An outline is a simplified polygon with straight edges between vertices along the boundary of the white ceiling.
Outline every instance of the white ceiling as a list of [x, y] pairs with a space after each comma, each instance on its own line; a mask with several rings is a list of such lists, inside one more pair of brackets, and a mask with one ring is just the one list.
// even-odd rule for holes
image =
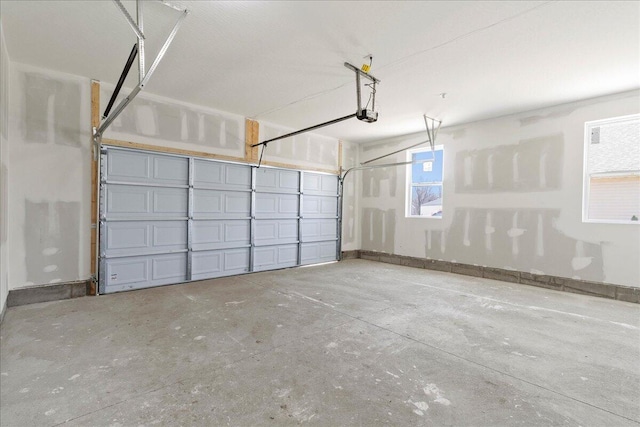
[[[531, 1], [391, 1], [387, 2], [303, 1], [244, 2], [174, 1], [191, 11], [145, 91], [298, 129], [356, 112], [355, 74], [342, 66], [346, 60], [359, 67], [368, 53], [374, 54], [371, 73], [381, 80], [376, 97], [380, 119], [374, 125], [352, 120], [321, 129], [317, 133], [350, 141], [365, 142], [424, 130], [423, 113], [443, 120], [443, 127], [640, 87], [640, 1], [585, 1], [553, 2]], [[1, 1], [0, 8], [10, 60], [93, 78], [112, 83], [116, 82], [136, 37], [112, 1]], [[145, 2], [145, 33], [148, 65], [180, 13], [152, 0]], [[134, 86], [135, 66], [126, 84]], [[134, 16], [135, 3], [124, 2]]]

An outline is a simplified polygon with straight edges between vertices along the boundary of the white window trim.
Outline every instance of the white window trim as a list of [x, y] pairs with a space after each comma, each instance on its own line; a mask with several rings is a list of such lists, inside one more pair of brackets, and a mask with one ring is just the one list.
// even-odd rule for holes
[[622, 220], [594, 219], [589, 219], [588, 216], [589, 198], [590, 192], [590, 177], [588, 167], [590, 140], [590, 131], [592, 127], [607, 125], [630, 120], [640, 120], [640, 114], [631, 114], [633, 115], [620, 116], [612, 118], [590, 121], [584, 123], [584, 133], [583, 168], [583, 182], [582, 205], [582, 223], [607, 224], [621, 224], [640, 225], [640, 221]]
[[[443, 211], [442, 216], [437, 217], [431, 216], [411, 215], [411, 201], [412, 179], [412, 168], [413, 164], [407, 164], [405, 171], [406, 178], [405, 189], [405, 218], [440, 220], [444, 217], [444, 204], [443, 207]], [[425, 148], [421, 148], [409, 150], [406, 153], [406, 157], [407, 161], [411, 162], [413, 153], [426, 152], [431, 151], [430, 147]], [[434, 182], [432, 185], [441, 185], [442, 189], [442, 198], [444, 202], [444, 179], [445, 173], [444, 156], [443, 154], [442, 175], [442, 182]], [[434, 145], [434, 151], [444, 151], [444, 145]], [[428, 183], [423, 186], [430, 185]]]

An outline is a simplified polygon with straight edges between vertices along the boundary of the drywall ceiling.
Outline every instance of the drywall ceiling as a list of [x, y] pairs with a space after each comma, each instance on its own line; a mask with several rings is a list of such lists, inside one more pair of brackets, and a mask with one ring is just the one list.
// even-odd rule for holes
[[[381, 79], [377, 95], [380, 118], [377, 123], [369, 124], [352, 120], [318, 130], [321, 134], [359, 143], [424, 130], [423, 113], [442, 119], [446, 126], [632, 89], [640, 87], [640, 2], [445, 1], [407, 1], [371, 2], [313, 1], [243, 2], [175, 1], [191, 11], [176, 38], [145, 90], [151, 93], [206, 106], [289, 127], [302, 128], [355, 112], [355, 74], [342, 66], [345, 61], [361, 66], [367, 53], [373, 54], [372, 74]], [[10, 60], [115, 83], [136, 37], [112, 1], [2, 1], [0, 5]], [[145, 1], [145, 31], [147, 38], [147, 63], [151, 61], [179, 13], [154, 1]], [[135, 67], [126, 85], [134, 86]], [[125, 2], [132, 14], [136, 3]]]

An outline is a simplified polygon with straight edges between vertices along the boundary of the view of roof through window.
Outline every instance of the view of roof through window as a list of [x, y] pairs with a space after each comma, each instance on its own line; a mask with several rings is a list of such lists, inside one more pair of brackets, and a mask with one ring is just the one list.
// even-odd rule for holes
[[586, 135], [585, 148], [587, 153], [585, 168], [585, 211], [583, 215], [585, 220], [616, 222], [637, 222], [640, 217], [640, 115], [629, 116], [586, 123]]

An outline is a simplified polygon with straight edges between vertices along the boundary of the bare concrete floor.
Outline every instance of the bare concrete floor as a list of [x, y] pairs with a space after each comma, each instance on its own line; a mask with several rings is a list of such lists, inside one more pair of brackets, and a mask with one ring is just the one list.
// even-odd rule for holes
[[184, 425], [375, 425], [481, 426], [520, 425], [640, 426], [640, 305], [487, 280], [359, 260], [350, 260], [335, 264], [256, 274], [98, 297], [38, 304], [9, 309], [1, 328], [0, 422], [1, 426]]

